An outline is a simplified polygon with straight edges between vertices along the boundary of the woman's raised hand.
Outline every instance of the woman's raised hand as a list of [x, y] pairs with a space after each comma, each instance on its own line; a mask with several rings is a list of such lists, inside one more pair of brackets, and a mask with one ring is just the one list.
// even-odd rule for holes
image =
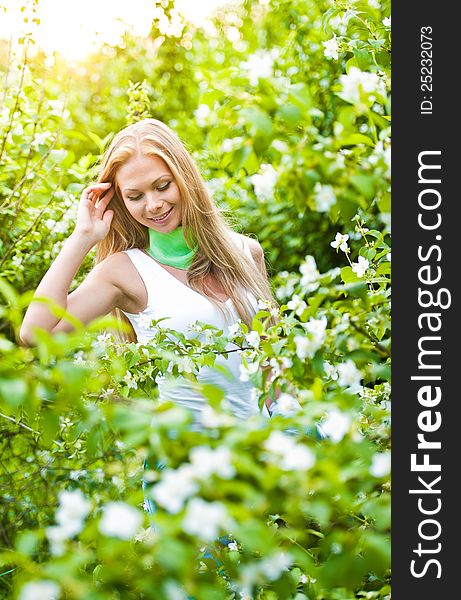
[[107, 206], [114, 194], [114, 188], [110, 189], [112, 184], [109, 182], [93, 184], [85, 188], [82, 193], [78, 208], [75, 232], [88, 238], [94, 244], [104, 239], [109, 232], [114, 213], [113, 210], [106, 210]]

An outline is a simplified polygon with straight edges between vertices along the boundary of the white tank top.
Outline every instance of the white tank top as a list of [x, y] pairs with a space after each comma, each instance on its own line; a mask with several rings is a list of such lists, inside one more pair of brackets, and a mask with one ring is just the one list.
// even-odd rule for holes
[[[177, 279], [155, 260], [140, 249], [133, 248], [124, 251], [130, 258], [145, 284], [148, 299], [146, 309], [136, 314], [123, 311], [133, 326], [138, 342], [145, 344], [155, 335], [155, 331], [145, 325], [147, 320], [168, 317], [159, 324], [180, 332], [189, 338], [203, 336], [190, 329], [189, 325], [198, 321], [216, 326], [227, 336], [229, 326], [237, 320], [238, 314], [230, 298], [226, 303], [226, 318], [217, 307], [208, 299]], [[214, 384], [225, 392], [224, 402], [237, 418], [245, 419], [260, 412], [252, 383], [240, 381], [240, 371], [241, 357], [239, 352], [229, 352], [227, 360], [224, 356], [218, 356], [214, 365], [223, 365], [229, 372], [229, 377], [211, 367], [202, 367], [197, 376], [198, 382]], [[192, 410], [195, 424], [200, 427], [201, 413], [207, 402], [205, 398], [193, 388], [192, 383], [183, 377], [175, 378], [165, 375], [157, 378], [159, 395], [162, 400], [170, 400], [183, 407]], [[257, 302], [253, 294], [246, 293], [256, 313]], [[246, 254], [251, 257], [251, 252], [246, 242], [242, 244]], [[225, 350], [235, 350], [236, 346], [229, 342]], [[264, 406], [263, 413], [267, 418], [267, 410]]]

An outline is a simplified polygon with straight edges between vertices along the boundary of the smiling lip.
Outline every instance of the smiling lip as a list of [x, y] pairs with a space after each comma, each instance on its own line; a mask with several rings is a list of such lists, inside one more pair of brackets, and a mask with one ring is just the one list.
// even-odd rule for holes
[[149, 220], [156, 223], [161, 223], [165, 221], [169, 216], [171, 213], [173, 209], [173, 206], [168, 212], [163, 215], [163, 217], [155, 219], [154, 218], [150, 218], [147, 220]]

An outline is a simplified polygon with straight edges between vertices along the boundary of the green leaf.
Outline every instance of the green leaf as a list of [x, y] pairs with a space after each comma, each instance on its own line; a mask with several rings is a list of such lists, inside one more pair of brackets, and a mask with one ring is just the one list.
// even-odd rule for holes
[[39, 535], [35, 532], [29, 531], [20, 533], [16, 541], [15, 546], [17, 551], [27, 556], [32, 556], [36, 550], [39, 542]]
[[25, 380], [17, 378], [12, 379], [4, 379], [0, 380], [0, 396], [11, 408], [16, 408], [25, 402], [27, 397], [28, 387]]
[[375, 144], [372, 139], [365, 135], [359, 133], [355, 133], [344, 137], [337, 140], [338, 145], [341, 147], [351, 145], [367, 144], [366, 145], [374, 148]]
[[353, 269], [349, 266], [341, 268], [341, 278], [344, 283], [352, 283], [363, 282], [363, 279], [358, 277], [352, 270]]
[[369, 200], [373, 198], [375, 194], [375, 179], [373, 176], [361, 174], [360, 173], [351, 176], [350, 179], [351, 182], [358, 191]]
[[241, 109], [239, 114], [243, 117], [248, 128], [250, 135], [266, 138], [271, 138], [273, 133], [273, 127], [272, 122], [268, 115], [255, 107], [250, 107]]

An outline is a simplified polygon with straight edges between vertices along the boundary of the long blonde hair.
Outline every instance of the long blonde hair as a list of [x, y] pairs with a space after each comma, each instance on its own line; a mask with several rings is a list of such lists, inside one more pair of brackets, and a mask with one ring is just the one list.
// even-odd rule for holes
[[[198, 244], [198, 250], [187, 273], [187, 282], [192, 289], [205, 296], [224, 312], [227, 308], [225, 303], [210, 297], [210, 288], [206, 284], [206, 276], [211, 275], [219, 282], [228, 297], [232, 299], [240, 319], [250, 327], [254, 312], [245, 291], [251, 292], [256, 298], [277, 305], [267, 279], [239, 245], [235, 234], [212, 199], [194, 161], [177, 135], [161, 121], [149, 118], [128, 126], [115, 135], [101, 159], [98, 182], [112, 182], [115, 192], [108, 206], [113, 209], [114, 215], [108, 235], [96, 247], [95, 263], [99, 263], [111, 254], [131, 248], [146, 249], [149, 244], [148, 229], [133, 218], [126, 208], [116, 181], [117, 170], [132, 157], [139, 155], [161, 158], [169, 168], [179, 188], [182, 204], [182, 224], [187, 242]], [[129, 325], [129, 321], [119, 309], [115, 309], [114, 316]], [[137, 340], [131, 327], [131, 333], [127, 335], [121, 334], [122, 339]]]

